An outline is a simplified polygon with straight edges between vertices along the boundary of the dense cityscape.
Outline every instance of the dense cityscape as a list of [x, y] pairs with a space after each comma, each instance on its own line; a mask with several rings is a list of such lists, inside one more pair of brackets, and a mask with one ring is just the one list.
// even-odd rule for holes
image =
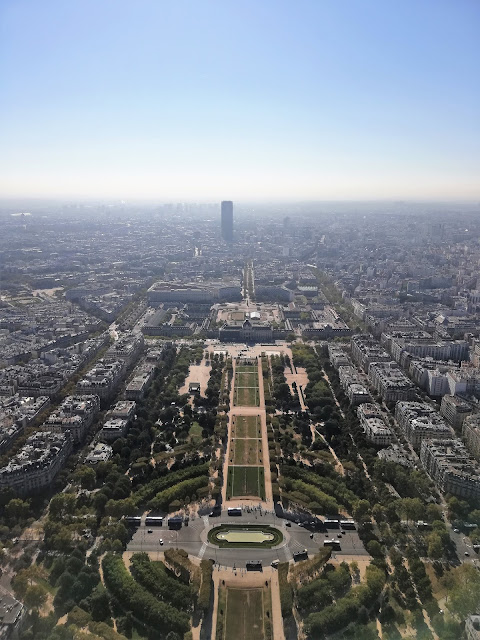
[[157, 640], [279, 640], [328, 638], [478, 640], [480, 633], [480, 232], [477, 204], [388, 202], [275, 204], [78, 202], [37, 202], [21, 209], [14, 202], [1, 208], [0, 276], [0, 637], [24, 640]]

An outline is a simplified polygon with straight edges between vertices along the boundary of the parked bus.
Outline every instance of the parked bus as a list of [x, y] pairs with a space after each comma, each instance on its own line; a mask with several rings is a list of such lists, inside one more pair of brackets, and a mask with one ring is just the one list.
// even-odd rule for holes
[[334, 539], [328, 539], [323, 542], [324, 547], [329, 546], [333, 548], [334, 549], [340, 549], [340, 543], [338, 540]]
[[356, 528], [355, 521], [352, 519], [348, 519], [346, 520], [341, 520], [340, 523], [341, 528], [347, 530], [355, 530]]
[[163, 517], [157, 516], [147, 516], [145, 522], [146, 526], [162, 526], [163, 522]]
[[228, 516], [241, 516], [242, 512], [242, 509], [240, 508], [228, 508]]
[[340, 520], [337, 518], [326, 518], [324, 521], [324, 526], [327, 528], [339, 528], [340, 526]]
[[124, 519], [127, 525], [129, 526], [140, 527], [141, 523], [141, 516], [126, 516]]

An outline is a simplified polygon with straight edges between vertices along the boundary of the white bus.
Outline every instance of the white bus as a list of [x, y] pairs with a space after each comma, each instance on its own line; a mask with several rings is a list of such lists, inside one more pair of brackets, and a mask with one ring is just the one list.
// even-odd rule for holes
[[239, 516], [243, 513], [242, 512], [241, 508], [235, 508], [231, 507], [233, 508], [228, 508], [228, 516]]
[[334, 539], [325, 539], [323, 543], [324, 547], [329, 546], [333, 547], [331, 548], [339, 549], [340, 547], [340, 543], [338, 540]]

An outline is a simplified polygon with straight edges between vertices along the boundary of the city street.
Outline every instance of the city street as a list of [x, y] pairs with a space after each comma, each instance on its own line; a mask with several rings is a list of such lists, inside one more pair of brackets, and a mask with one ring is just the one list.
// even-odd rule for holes
[[[273, 513], [263, 511], [261, 516], [259, 511], [244, 512], [238, 517], [229, 517], [225, 511], [220, 517], [202, 516], [190, 521], [188, 526], [184, 526], [179, 530], [169, 530], [165, 522], [163, 527], [147, 527], [143, 525], [136, 531], [127, 547], [127, 551], [161, 552], [169, 548], [181, 548], [200, 559], [207, 558], [212, 559], [222, 566], [243, 567], [248, 560], [261, 560], [265, 566], [275, 560], [282, 562], [292, 560], [294, 553], [307, 550], [309, 555], [314, 555], [323, 545], [324, 540], [336, 537], [339, 541], [342, 549], [334, 551], [334, 555], [341, 560], [342, 556], [368, 556], [355, 530], [346, 532], [339, 540], [337, 536], [340, 529], [333, 529], [326, 532], [314, 532], [310, 539], [311, 531], [291, 521], [291, 526], [286, 526], [287, 520], [279, 518]], [[284, 536], [284, 540], [278, 547], [271, 549], [245, 548], [221, 549], [207, 542], [208, 530], [223, 523], [237, 524], [268, 524], [279, 528]], [[159, 544], [162, 539], [163, 545]]]

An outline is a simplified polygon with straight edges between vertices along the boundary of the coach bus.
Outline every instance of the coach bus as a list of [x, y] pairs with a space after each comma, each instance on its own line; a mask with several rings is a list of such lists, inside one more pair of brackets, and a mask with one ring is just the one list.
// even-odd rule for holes
[[326, 518], [324, 521], [324, 526], [327, 528], [339, 528], [340, 526], [340, 520], [337, 518]]
[[331, 547], [334, 549], [340, 549], [340, 543], [338, 540], [334, 539], [325, 539], [323, 543], [324, 547], [330, 546]]
[[162, 526], [163, 522], [163, 517], [159, 516], [147, 516], [145, 521], [145, 525], [148, 526]]
[[124, 519], [128, 526], [140, 527], [141, 523], [141, 516], [126, 516]]
[[356, 528], [355, 521], [352, 519], [346, 519], [340, 521], [340, 526], [342, 529], [349, 530], [355, 530]]
[[241, 516], [242, 512], [241, 508], [236, 508], [230, 507], [232, 508], [228, 508], [228, 516]]

